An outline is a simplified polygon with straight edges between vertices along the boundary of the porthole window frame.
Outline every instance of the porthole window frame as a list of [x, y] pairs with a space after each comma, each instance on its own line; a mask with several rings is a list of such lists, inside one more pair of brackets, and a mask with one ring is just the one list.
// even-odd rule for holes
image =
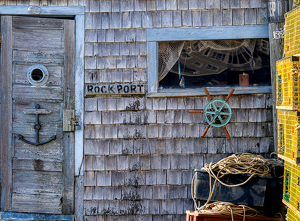
[[[46, 84], [48, 80], [49, 76], [49, 73], [47, 68], [43, 65], [39, 64], [35, 64], [35, 65], [30, 66], [27, 71], [27, 79], [31, 85], [36, 86], [42, 86]], [[42, 71], [43, 75], [42, 79], [37, 81], [32, 78], [32, 74], [34, 70], [38, 70]]]

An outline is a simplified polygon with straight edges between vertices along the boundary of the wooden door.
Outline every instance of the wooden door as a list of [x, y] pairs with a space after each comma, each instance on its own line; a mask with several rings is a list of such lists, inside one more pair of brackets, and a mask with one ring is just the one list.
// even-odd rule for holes
[[74, 20], [68, 19], [44, 18], [20, 16], [1, 16], [1, 32], [2, 36], [1, 51], [2, 55], [1, 70], [1, 166], [2, 210], [7, 211], [33, 213], [68, 214], [73, 214], [74, 194], [74, 132], [63, 132], [63, 109], [74, 109], [74, 79], [75, 25]]

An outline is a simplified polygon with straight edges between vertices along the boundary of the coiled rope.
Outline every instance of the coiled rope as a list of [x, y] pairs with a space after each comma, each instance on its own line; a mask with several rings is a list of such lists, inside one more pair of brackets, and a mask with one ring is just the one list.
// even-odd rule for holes
[[[282, 162], [278, 160], [272, 159], [265, 159], [261, 156], [248, 153], [238, 153], [230, 156], [219, 161], [215, 163], [206, 164], [202, 169], [206, 171], [209, 175], [210, 192], [207, 201], [203, 206], [197, 205], [196, 200], [193, 195], [194, 183], [195, 175], [194, 175], [191, 186], [192, 190], [192, 197], [194, 201], [195, 211], [201, 213], [210, 214], [214, 214], [231, 215], [233, 221], [233, 215], [243, 216], [244, 221], [246, 216], [254, 216], [263, 215], [263, 213], [252, 208], [244, 205], [237, 205], [227, 202], [221, 202], [209, 203], [211, 199], [214, 192], [215, 186], [217, 181], [223, 185], [229, 187], [236, 187], [241, 186], [247, 183], [252, 177], [256, 175], [267, 176], [271, 176], [274, 168], [282, 164]], [[248, 179], [241, 183], [233, 185], [229, 185], [222, 182], [220, 178], [230, 174], [246, 174], [250, 175]], [[213, 186], [212, 184], [212, 177], [215, 179]]]

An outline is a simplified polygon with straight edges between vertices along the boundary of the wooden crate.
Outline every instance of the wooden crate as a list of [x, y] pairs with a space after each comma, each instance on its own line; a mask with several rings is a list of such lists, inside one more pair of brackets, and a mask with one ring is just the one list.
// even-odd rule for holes
[[[220, 215], [203, 214], [193, 211], [186, 211], [186, 221], [232, 221], [232, 216]], [[249, 221], [284, 221], [284, 219], [282, 218], [278, 218], [260, 217], [246, 217], [246, 220]], [[242, 221], [244, 217], [240, 216], [234, 216], [234, 221]]]

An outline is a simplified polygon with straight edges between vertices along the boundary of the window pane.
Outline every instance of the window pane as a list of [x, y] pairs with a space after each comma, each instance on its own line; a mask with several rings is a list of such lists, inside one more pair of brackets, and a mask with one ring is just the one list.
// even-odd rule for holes
[[159, 88], [161, 89], [215, 87], [230, 86], [234, 87], [253, 86], [271, 86], [269, 47], [269, 43], [268, 39], [240, 39], [238, 40], [225, 40], [203, 41], [167, 42], [159, 42]]

